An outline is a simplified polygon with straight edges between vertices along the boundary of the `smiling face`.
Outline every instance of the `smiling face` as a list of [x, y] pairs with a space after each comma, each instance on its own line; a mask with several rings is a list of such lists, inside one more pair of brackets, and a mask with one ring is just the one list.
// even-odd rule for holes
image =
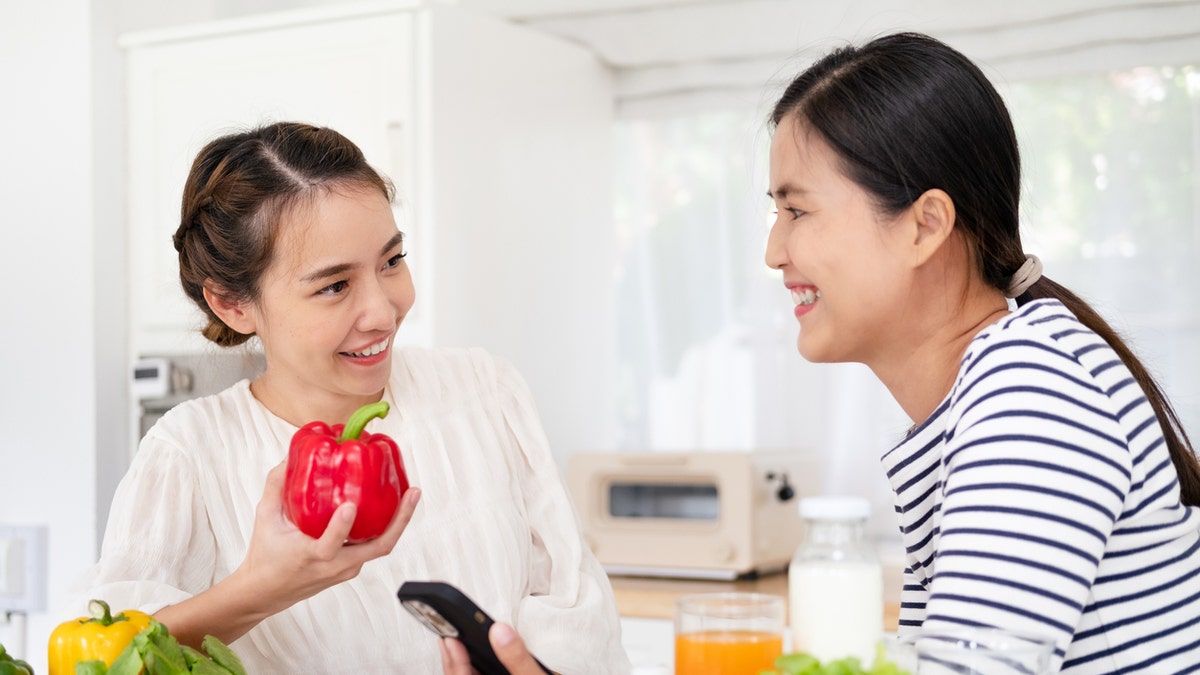
[[415, 300], [412, 278], [403, 257], [403, 244], [388, 199], [378, 191], [343, 185], [319, 192], [312, 200], [301, 203], [282, 214], [274, 258], [261, 279], [259, 299], [240, 306], [246, 323], [236, 329], [257, 334], [264, 347], [268, 370], [251, 386], [255, 396], [277, 414], [298, 425], [318, 418], [331, 423], [343, 422], [358, 406], [378, 400], [391, 372], [392, 339]]
[[778, 210], [768, 241], [765, 263], [783, 272], [784, 283], [791, 292], [800, 329], [797, 347], [806, 360], [817, 362], [861, 362], [869, 365], [887, 352], [889, 332], [904, 320], [905, 301], [912, 287], [909, 266], [905, 264], [905, 238], [911, 239], [911, 229], [904, 227], [904, 213], [894, 219], [880, 214], [866, 191], [842, 174], [837, 156], [820, 136], [799, 122], [794, 114], [781, 119], [773, 137], [770, 152], [770, 194]]

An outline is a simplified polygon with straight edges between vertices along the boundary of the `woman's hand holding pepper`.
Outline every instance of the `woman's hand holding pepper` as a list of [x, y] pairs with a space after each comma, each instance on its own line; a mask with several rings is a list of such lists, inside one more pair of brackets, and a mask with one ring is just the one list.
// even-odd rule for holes
[[350, 545], [345, 543], [355, 518], [355, 504], [347, 502], [339, 507], [329, 525], [319, 539], [314, 539], [303, 533], [284, 516], [282, 501], [285, 464], [279, 464], [268, 475], [263, 497], [257, 508], [255, 525], [245, 560], [239, 569], [255, 580], [255, 588], [261, 589], [265, 600], [273, 600], [278, 604], [272, 609], [279, 611], [334, 585], [357, 576], [363, 564], [390, 553], [410, 521], [420, 496], [420, 490], [414, 487], [406, 492], [392, 522], [380, 537], [366, 542]]
[[156, 616], [181, 643], [198, 645], [205, 634], [212, 634], [227, 644], [239, 638], [264, 619], [328, 588], [357, 576], [363, 564], [390, 553], [410, 521], [420, 498], [420, 488], [410, 488], [404, 495], [394, 518], [382, 535], [369, 541], [351, 545], [345, 543], [355, 518], [356, 506], [348, 502], [340, 505], [321, 538], [315, 539], [303, 533], [283, 515], [282, 500], [286, 463], [281, 463], [269, 472], [262, 498], [257, 506], [254, 527], [244, 561], [234, 573], [207, 591], [187, 601], [161, 610]]

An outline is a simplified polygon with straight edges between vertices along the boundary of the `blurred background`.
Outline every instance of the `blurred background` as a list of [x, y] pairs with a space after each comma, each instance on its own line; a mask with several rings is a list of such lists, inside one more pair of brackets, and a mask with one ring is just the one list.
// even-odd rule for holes
[[580, 451], [812, 451], [821, 455], [824, 490], [864, 495], [872, 501], [871, 533], [885, 543], [895, 536], [891, 500], [877, 461], [910, 424], [865, 367], [809, 364], [797, 356], [790, 298], [761, 259], [770, 216], [766, 187], [767, 112], [789, 77], [832, 47], [903, 29], [932, 33], [974, 58], [1002, 91], [1014, 117], [1024, 161], [1023, 227], [1026, 250], [1042, 257], [1048, 275], [1086, 297], [1129, 338], [1159, 378], [1192, 436], [1200, 435], [1200, 270], [1200, 0], [1069, 0], [975, 4], [940, 0], [817, 2], [802, 0], [461, 0], [457, 2], [298, 0], [13, 0], [0, 5], [0, 118], [5, 150], [0, 159], [0, 282], [4, 328], [0, 348], [0, 526], [45, 528], [44, 595], [30, 613], [29, 635], [48, 633], [67, 585], [95, 559], [114, 488], [128, 466], [143, 425], [179, 399], [220, 387], [258, 367], [253, 347], [219, 358], [195, 336], [196, 318], [175, 289], [171, 234], [186, 162], [206, 139], [234, 124], [250, 125], [296, 111], [345, 131], [401, 188], [397, 214], [410, 237], [420, 305], [401, 337], [406, 344], [480, 345], [512, 360], [530, 381], [560, 465]]

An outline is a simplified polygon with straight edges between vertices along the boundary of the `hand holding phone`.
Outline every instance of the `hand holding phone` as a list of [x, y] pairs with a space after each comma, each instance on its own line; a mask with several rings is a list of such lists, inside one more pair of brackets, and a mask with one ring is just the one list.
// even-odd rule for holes
[[[410, 581], [403, 583], [396, 595], [405, 608], [434, 633], [442, 637], [453, 637], [464, 645], [469, 655], [472, 666], [482, 675], [508, 675], [509, 672], [499, 660], [490, 644], [488, 633], [494, 621], [469, 598], [458, 589], [448, 583], [433, 581], [422, 582]], [[547, 675], [552, 672], [538, 661], [538, 665]]]

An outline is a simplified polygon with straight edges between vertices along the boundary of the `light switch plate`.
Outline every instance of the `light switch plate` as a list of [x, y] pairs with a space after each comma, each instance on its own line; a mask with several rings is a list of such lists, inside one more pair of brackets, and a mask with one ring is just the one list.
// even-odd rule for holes
[[37, 612], [46, 610], [47, 582], [47, 543], [48, 535], [46, 526], [24, 526], [0, 525], [0, 612]]
[[17, 595], [22, 595], [24, 591], [25, 564], [24, 560], [25, 550], [25, 541], [18, 537], [0, 536], [0, 596]]

